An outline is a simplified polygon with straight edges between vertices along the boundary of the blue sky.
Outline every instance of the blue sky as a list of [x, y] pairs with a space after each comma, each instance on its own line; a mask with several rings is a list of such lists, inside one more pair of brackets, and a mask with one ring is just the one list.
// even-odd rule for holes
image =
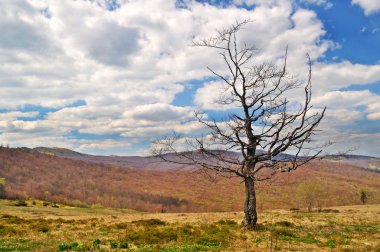
[[225, 70], [216, 52], [189, 46], [192, 39], [210, 36], [216, 29], [224, 27], [239, 19], [250, 19], [253, 23], [240, 35], [249, 43], [255, 44], [260, 50], [256, 61], [276, 61], [283, 55], [285, 46], [289, 45], [289, 66], [292, 72], [302, 77], [305, 72], [305, 55], [309, 52], [313, 61], [313, 97], [315, 109], [327, 106], [328, 112], [321, 126], [324, 133], [320, 140], [335, 139], [334, 151], [343, 151], [348, 148], [354, 148], [357, 154], [380, 156], [380, 45], [380, 2], [368, 0], [337, 1], [319, 0], [270, 0], [192, 1], [158, 0], [152, 1], [96, 0], [64, 1], [42, 0], [5, 0], [2, 4], [3, 11], [0, 15], [0, 28], [3, 32], [0, 42], [0, 143], [16, 147], [24, 146], [31, 147], [44, 146], [69, 148], [82, 152], [106, 155], [147, 155], [151, 142], [176, 130], [188, 138], [207, 131], [193, 120], [193, 111], [199, 110], [218, 120], [226, 119], [229, 110], [214, 104], [220, 93], [220, 82], [206, 69], [207, 65], [221, 72]]

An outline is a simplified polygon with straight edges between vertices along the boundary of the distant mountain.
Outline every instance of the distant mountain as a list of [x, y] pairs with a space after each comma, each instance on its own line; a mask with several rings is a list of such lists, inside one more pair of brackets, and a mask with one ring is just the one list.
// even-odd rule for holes
[[[69, 149], [57, 148], [38, 147], [33, 149], [33, 150], [41, 153], [58, 157], [84, 161], [88, 162], [108, 164], [124, 166], [131, 168], [146, 169], [168, 169], [183, 168], [183, 166], [177, 164], [166, 162], [157, 157], [151, 156], [146, 157], [138, 156], [104, 156], [84, 154]], [[336, 162], [355, 166], [380, 172], [380, 158], [358, 155], [332, 155], [321, 158], [328, 162]], [[279, 161], [291, 160], [294, 156], [287, 154], [280, 154], [273, 159]], [[242, 155], [237, 152], [227, 152], [232, 158], [241, 159]], [[167, 158], [173, 160], [178, 159], [175, 154], [166, 154]], [[305, 157], [300, 157], [300, 160], [305, 159]], [[190, 165], [186, 168], [192, 168]], [[259, 153], [263, 151], [259, 151]]]
[[34, 150], [41, 153], [54, 156], [63, 157], [72, 157], [85, 156], [89, 156], [89, 155], [77, 152], [69, 149], [63, 148], [55, 148], [41, 147], [37, 147], [32, 150]]
[[374, 171], [379, 172], [380, 172], [380, 158], [373, 157], [360, 155], [336, 155], [334, 156], [329, 156], [325, 158], [326, 161], [331, 162], [335, 162], [339, 163], [352, 165], [355, 166]]
[[[187, 168], [192, 168], [195, 166], [188, 165], [186, 166], [169, 162], [165, 162], [160, 158], [153, 156], [141, 157], [143, 156], [105, 156], [84, 154], [67, 149], [61, 148], [54, 148], [39, 147], [32, 149], [40, 153], [41, 153], [58, 157], [84, 161], [88, 162], [108, 164], [123, 166], [126, 166], [131, 168], [146, 169], [164, 169]], [[280, 154], [274, 158], [274, 160], [283, 161], [292, 159], [293, 155], [284, 154]], [[229, 152], [224, 152], [224, 155], [236, 159], [242, 159], [242, 155], [237, 152], [227, 151]], [[166, 159], [176, 161], [180, 161], [178, 155], [172, 154], [166, 154], [165, 157]], [[222, 151], [215, 150], [214, 153], [219, 153]], [[197, 156], [196, 154], [193, 155]]]
[[38, 147], [31, 150], [41, 153], [53, 156], [75, 160], [85, 161], [86, 162], [99, 163], [113, 165], [123, 166], [131, 168], [146, 169], [168, 169], [175, 168], [179, 165], [163, 162], [160, 158], [154, 157], [130, 156], [105, 156], [84, 154], [67, 149], [59, 148], [54, 148]]

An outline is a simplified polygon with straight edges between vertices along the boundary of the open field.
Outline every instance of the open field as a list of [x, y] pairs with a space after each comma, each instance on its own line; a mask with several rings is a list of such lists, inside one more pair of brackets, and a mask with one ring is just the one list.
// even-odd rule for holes
[[256, 230], [245, 230], [241, 228], [240, 223], [242, 216], [242, 212], [206, 213], [165, 213], [161, 214], [145, 213], [121, 209], [60, 207], [42, 206], [41, 202], [25, 207], [16, 207], [14, 201], [0, 200], [0, 251], [114, 251], [278, 251], [380, 251], [380, 205], [333, 207], [334, 211], [317, 213], [293, 212], [286, 210], [273, 210], [260, 213], [259, 225]]

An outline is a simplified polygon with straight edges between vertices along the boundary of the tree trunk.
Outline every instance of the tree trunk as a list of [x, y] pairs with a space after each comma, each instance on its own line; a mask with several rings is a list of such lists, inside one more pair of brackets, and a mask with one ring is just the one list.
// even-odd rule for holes
[[253, 227], [256, 225], [258, 217], [257, 218], [256, 203], [256, 196], [254, 184], [254, 181], [252, 177], [245, 177], [245, 184], [246, 196], [244, 208], [244, 225], [247, 227]]

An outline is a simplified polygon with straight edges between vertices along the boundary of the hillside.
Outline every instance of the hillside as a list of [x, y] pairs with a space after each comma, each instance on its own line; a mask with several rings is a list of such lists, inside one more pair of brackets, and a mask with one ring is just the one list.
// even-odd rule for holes
[[[191, 170], [167, 170], [134, 169], [123, 166], [100, 164], [65, 158], [44, 154], [28, 149], [16, 149], [0, 148], [0, 177], [6, 178], [6, 191], [9, 198], [33, 198], [79, 206], [85, 206], [98, 205], [155, 212], [193, 212], [216, 211], [241, 211], [244, 199], [243, 186], [238, 179], [231, 179], [221, 178], [214, 182], [209, 181], [203, 176]], [[315, 204], [326, 206], [337, 205], [351, 205], [360, 203], [360, 193], [363, 189], [369, 195], [369, 203], [380, 203], [380, 174], [357, 167], [342, 163], [325, 161], [311, 163], [290, 174], [282, 174], [270, 182], [258, 185], [258, 210], [269, 209], [299, 207], [306, 207], [304, 191], [314, 190], [314, 194], [323, 191], [323, 197], [319, 196], [315, 200]]]
[[[140, 156], [106, 156], [92, 155], [76, 152], [68, 149], [60, 148], [54, 148], [38, 147], [30, 150], [53, 156], [95, 163], [112, 164], [112, 165], [125, 166], [129, 168], [148, 169], [169, 169], [178, 168], [178, 165], [171, 163], [167, 163], [156, 157], [150, 156], [146, 157]], [[330, 155], [322, 158], [324, 161], [351, 165], [371, 170], [380, 171], [380, 158], [356, 155]], [[291, 155], [281, 154], [275, 159], [282, 160], [292, 159]], [[240, 153], [232, 152], [228, 152], [235, 157], [240, 155]]]

